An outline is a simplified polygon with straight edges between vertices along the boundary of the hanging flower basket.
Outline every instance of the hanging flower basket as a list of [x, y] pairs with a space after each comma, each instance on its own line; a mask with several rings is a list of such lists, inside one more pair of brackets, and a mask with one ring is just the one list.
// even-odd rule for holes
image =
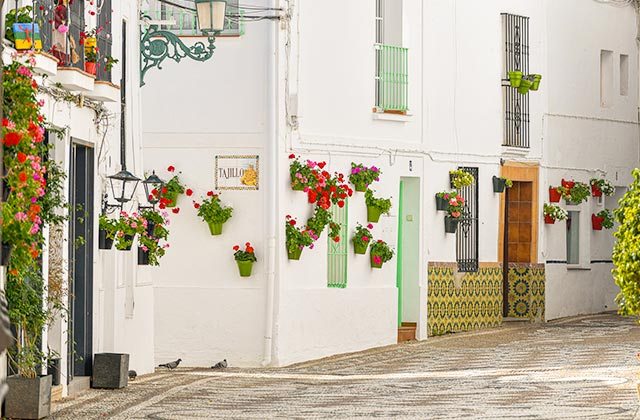
[[449, 216], [445, 216], [444, 222], [445, 228], [445, 232], [448, 233], [456, 233], [460, 219], [461, 218], [456, 218]]
[[529, 92], [531, 85], [532, 87], [532, 82], [529, 80], [525, 78], [523, 78], [520, 83], [520, 85], [518, 88], [518, 92], [523, 95], [527, 94]]
[[172, 208], [176, 207], [177, 203], [178, 197], [180, 193], [173, 191], [169, 191], [165, 193], [164, 192], [163, 196], [167, 201], [165, 205], [168, 208]]
[[140, 247], [138, 247], [138, 252], [137, 257], [138, 261], [138, 265], [149, 265], [149, 251], [145, 251]]
[[553, 219], [553, 217], [549, 215], [544, 215], [544, 220], [545, 224], [553, 224], [555, 223], [555, 219]]
[[239, 270], [239, 273], [241, 277], [250, 277], [252, 273], [253, 261], [240, 261], [236, 260], [237, 265]]
[[602, 197], [602, 191], [598, 185], [596, 184], [592, 184], [591, 187], [592, 196], [595, 197]]
[[104, 250], [108, 250], [112, 249], [114, 239], [109, 237], [108, 232], [107, 230], [103, 229], [99, 229], [99, 249]]
[[127, 251], [131, 250], [132, 246], [132, 243], [135, 237], [135, 235], [124, 235], [124, 241], [128, 244], [124, 246], [120, 249], [118, 250]]
[[291, 187], [293, 191], [303, 191], [305, 186], [299, 181], [294, 178], [292, 178], [291, 181]]
[[594, 214], [592, 214], [592, 229], [596, 231], [598, 231], [602, 230], [604, 218], [602, 217], [600, 217]]
[[354, 243], [354, 253], [359, 255], [363, 255], [366, 254], [366, 253], [368, 246], [367, 244], [358, 243]]
[[512, 71], [508, 72], [509, 81], [511, 86], [512, 87], [516, 88], [520, 87], [521, 81], [522, 81], [523, 73], [518, 70], [514, 70], [516, 71]]
[[1, 246], [2, 248], [2, 258], [0, 264], [2, 266], [7, 266], [8, 264], [11, 251], [11, 248], [10, 244], [3, 242]]
[[506, 179], [499, 177], [495, 176], [494, 175], [492, 179], [493, 187], [493, 191], [496, 193], [503, 193], [506, 186]]
[[564, 209], [557, 205], [553, 204], [549, 204], [545, 203], [543, 207], [543, 212], [545, 224], [554, 224], [556, 220], [566, 220], [568, 216], [568, 212]]
[[383, 263], [381, 257], [376, 255], [370, 254], [370, 259], [371, 267], [374, 268], [378, 269], [382, 268]]
[[354, 184], [355, 188], [355, 191], [360, 192], [364, 192], [367, 190], [368, 186], [368, 184], [362, 183], [356, 183]]
[[568, 181], [564, 179], [562, 179], [561, 182], [561, 186], [570, 190], [575, 186], [575, 181]]
[[531, 91], [536, 91], [540, 88], [539, 87], [542, 77], [540, 74], [532, 74], [531, 76], [533, 80], [530, 88]]
[[561, 202], [560, 201], [561, 197], [561, 193], [558, 191], [556, 187], [549, 187], [549, 198], [550, 202], [555, 203]]
[[442, 197], [437, 194], [436, 195], [436, 207], [437, 211], [446, 211], [448, 207], [448, 200], [443, 197]]
[[302, 252], [302, 248], [298, 248], [293, 251], [289, 250], [287, 251], [289, 260], [299, 260]]
[[386, 198], [378, 198], [373, 195], [373, 190], [367, 189], [365, 193], [365, 201], [367, 208], [367, 222], [377, 223], [379, 221], [381, 214], [389, 214], [390, 210], [392, 206], [391, 200]]
[[211, 235], [214, 236], [221, 235], [222, 233], [223, 227], [223, 223], [216, 223], [210, 222], [208, 224]]
[[372, 206], [367, 206], [367, 221], [370, 222], [375, 223], [379, 222], [380, 217], [382, 213], [380, 209], [378, 207]]
[[394, 255], [394, 250], [388, 246], [388, 244], [382, 240], [378, 240], [372, 243], [370, 253], [370, 262], [372, 268], [381, 268], [384, 263], [391, 260]]

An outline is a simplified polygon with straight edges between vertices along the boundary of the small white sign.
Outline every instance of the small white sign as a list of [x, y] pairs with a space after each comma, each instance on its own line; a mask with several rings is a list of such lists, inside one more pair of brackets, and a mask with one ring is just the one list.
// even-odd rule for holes
[[215, 190], [259, 190], [259, 155], [215, 155]]

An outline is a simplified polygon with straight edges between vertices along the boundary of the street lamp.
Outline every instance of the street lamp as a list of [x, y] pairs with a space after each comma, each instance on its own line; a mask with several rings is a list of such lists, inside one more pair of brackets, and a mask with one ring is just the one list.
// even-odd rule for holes
[[165, 182], [156, 175], [154, 170], [142, 183], [144, 187], [147, 200], [153, 207], [159, 202], [161, 191], [165, 184]]
[[140, 179], [125, 169], [123, 169], [115, 174], [108, 177], [110, 181], [113, 199], [120, 203], [121, 208], [123, 204], [132, 200], [134, 194]]
[[224, 28], [226, 8], [226, 0], [195, 0], [196, 6], [196, 11], [199, 28], [203, 33], [218, 32], [222, 31]]

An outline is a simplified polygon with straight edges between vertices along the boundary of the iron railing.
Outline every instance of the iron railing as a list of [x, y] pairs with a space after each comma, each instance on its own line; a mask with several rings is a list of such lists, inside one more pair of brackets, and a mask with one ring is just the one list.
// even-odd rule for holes
[[529, 122], [529, 94], [520, 94], [517, 89], [510, 86], [508, 75], [510, 71], [518, 70], [525, 74], [529, 74], [529, 18], [521, 16], [502, 13], [502, 29], [504, 44], [504, 73], [502, 77], [502, 87], [503, 91], [505, 116], [503, 145], [522, 148], [530, 148]]
[[408, 48], [381, 44], [376, 44], [376, 65], [375, 88], [376, 109], [379, 111], [388, 111], [405, 113], [408, 109]]
[[97, 44], [101, 62], [97, 66], [97, 80], [112, 82], [111, 71], [106, 70], [104, 60], [106, 56], [111, 56], [112, 50], [112, 27], [111, 21], [112, 17], [112, 11], [111, 0], [102, 0], [102, 5], [98, 15], [98, 28], [103, 28], [97, 36]]
[[472, 175], [474, 179], [474, 183], [470, 186], [464, 187], [459, 190], [459, 194], [463, 197], [465, 203], [462, 214], [456, 234], [456, 258], [459, 272], [477, 272], [479, 267], [479, 225], [478, 212], [479, 208], [478, 197], [478, 167], [461, 167], [460, 169]]
[[347, 272], [348, 250], [348, 202], [345, 201], [345, 206], [341, 208], [336, 205], [332, 206], [331, 210], [332, 216], [332, 220], [340, 225], [340, 241], [337, 243], [328, 237], [328, 287], [333, 288], [346, 288], [348, 271]]

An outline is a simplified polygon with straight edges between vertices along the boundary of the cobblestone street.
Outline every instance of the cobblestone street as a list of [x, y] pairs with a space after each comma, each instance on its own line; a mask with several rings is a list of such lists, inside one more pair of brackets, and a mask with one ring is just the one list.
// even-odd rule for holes
[[102, 418], [123, 419], [254, 418], [351, 418], [355, 417], [406, 418], [562, 418], [639, 419], [636, 385], [640, 365], [634, 356], [640, 349], [640, 327], [631, 319], [607, 314], [569, 319], [545, 324], [506, 323], [503, 327], [491, 330], [432, 338], [424, 342], [394, 346], [276, 369], [228, 369], [222, 372], [200, 369], [178, 369], [172, 372], [160, 371], [131, 381], [128, 388], [115, 391], [93, 390], [54, 405], [52, 419], [89, 419]]

